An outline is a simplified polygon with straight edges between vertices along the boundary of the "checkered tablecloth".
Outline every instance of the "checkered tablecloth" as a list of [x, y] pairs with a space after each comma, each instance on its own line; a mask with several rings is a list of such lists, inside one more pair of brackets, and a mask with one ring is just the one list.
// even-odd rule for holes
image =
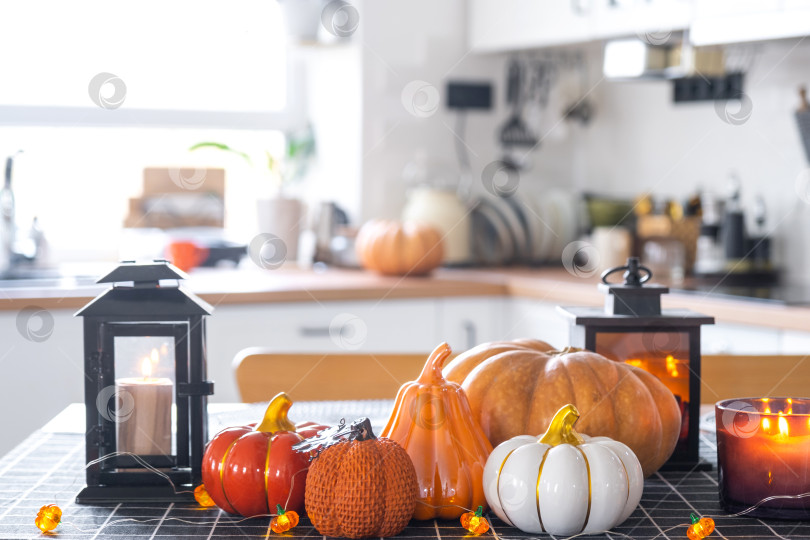
[[[97, 506], [75, 505], [74, 497], [84, 484], [84, 440], [80, 433], [65, 433], [51, 427], [36, 432], [0, 460], [0, 539], [45, 538], [34, 525], [34, 517], [43, 504], [59, 504], [63, 511], [63, 521], [54, 537], [63, 540], [108, 538], [141, 540], [174, 538], [183, 539], [205, 539], [266, 538], [277, 536], [268, 529], [269, 518], [244, 520], [213, 509], [203, 509], [192, 505], [164, 504], [109, 504]], [[645, 482], [644, 493], [639, 507], [625, 523], [606, 534], [579, 538], [686, 539], [686, 526], [691, 512], [712, 517], [718, 526], [712, 538], [738, 539], [769, 538], [810, 539], [810, 522], [782, 522], [740, 517], [724, 517], [718, 503], [716, 471], [673, 472], [656, 473]], [[389, 414], [392, 402], [387, 401], [295, 403], [290, 417], [334, 423], [343, 417], [350, 419], [367, 415], [379, 431]], [[466, 532], [454, 521], [413, 522], [401, 533], [401, 537], [440, 540], [461, 540]], [[220, 409], [211, 415], [211, 431], [215, 432], [223, 426], [246, 423], [262, 416], [263, 405], [251, 405]], [[505, 539], [537, 538], [508, 526], [489, 513], [495, 535]], [[716, 459], [713, 433], [701, 433], [701, 455], [713, 464]], [[304, 517], [288, 538], [320, 537]], [[555, 538], [540, 534], [539, 538]]]

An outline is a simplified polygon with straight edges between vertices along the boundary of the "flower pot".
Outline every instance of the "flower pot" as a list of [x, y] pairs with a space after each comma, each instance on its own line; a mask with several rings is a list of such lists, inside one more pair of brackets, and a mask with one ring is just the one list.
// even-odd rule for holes
[[277, 198], [257, 200], [257, 213], [259, 232], [275, 235], [283, 241], [286, 247], [286, 261], [297, 261], [299, 238], [304, 211], [304, 206], [301, 200], [278, 197]]

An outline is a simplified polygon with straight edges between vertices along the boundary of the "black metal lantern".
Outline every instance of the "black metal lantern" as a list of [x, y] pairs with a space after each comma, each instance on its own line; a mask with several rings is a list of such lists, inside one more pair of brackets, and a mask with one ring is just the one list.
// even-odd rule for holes
[[[670, 291], [666, 287], [655, 285], [643, 286], [653, 276], [649, 269], [639, 264], [638, 258], [628, 258], [626, 266], [609, 269], [602, 274], [602, 283], [598, 286], [606, 295], [604, 308], [576, 307], [557, 307], [570, 322], [570, 345], [591, 350], [613, 360], [627, 363], [644, 369], [657, 376], [673, 393], [681, 408], [682, 426], [676, 449], [665, 467], [678, 469], [699, 467], [710, 468], [709, 464], [699, 462], [698, 449], [698, 432], [700, 401], [700, 325], [714, 324], [714, 318], [687, 310], [661, 310], [661, 295]], [[607, 279], [610, 275], [625, 270], [623, 284], [610, 284]]]
[[[169, 501], [193, 498], [190, 493], [200, 481], [202, 456], [207, 436], [207, 396], [213, 394], [213, 383], [206, 380], [205, 317], [213, 312], [211, 306], [178, 284], [187, 275], [166, 261], [157, 260], [149, 263], [124, 262], [97, 282], [114, 284], [75, 315], [84, 317], [84, 365], [85, 381], [87, 486], [77, 496], [77, 503], [96, 503], [114, 501]], [[171, 483], [149, 468], [157, 469], [171, 479]]]

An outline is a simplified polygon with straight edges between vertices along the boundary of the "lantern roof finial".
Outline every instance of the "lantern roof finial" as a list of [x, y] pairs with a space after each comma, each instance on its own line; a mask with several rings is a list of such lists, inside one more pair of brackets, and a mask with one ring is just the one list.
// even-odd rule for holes
[[184, 272], [166, 260], [158, 259], [148, 262], [123, 261], [114, 269], [106, 275], [96, 281], [99, 283], [107, 283], [128, 282], [148, 284], [156, 284], [162, 280], [172, 280], [187, 279], [188, 275]]
[[[670, 292], [667, 287], [656, 285], [643, 286], [652, 276], [652, 270], [640, 264], [638, 257], [628, 257], [626, 265], [614, 267], [604, 271], [601, 276], [602, 283], [599, 285], [599, 289], [606, 294], [605, 303], [605, 313], [609, 315], [651, 316], [661, 316], [661, 295]], [[623, 270], [624, 283], [614, 283], [608, 281], [609, 276]]]

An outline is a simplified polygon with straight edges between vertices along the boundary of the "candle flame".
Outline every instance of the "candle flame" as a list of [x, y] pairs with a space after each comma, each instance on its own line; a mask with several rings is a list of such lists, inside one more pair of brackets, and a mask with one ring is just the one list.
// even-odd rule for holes
[[671, 355], [668, 355], [665, 360], [666, 364], [666, 369], [668, 373], [671, 377], [678, 377], [679, 373], [677, 367], [679, 362]]
[[156, 364], [159, 362], [159, 354], [157, 349], [153, 348], [150, 354], [151, 363]]
[[787, 438], [789, 435], [788, 423], [786, 418], [782, 416], [779, 416], [778, 421], [779, 434], [781, 438], [782, 437]]
[[147, 357], [142, 360], [141, 368], [142, 374], [145, 379], [151, 377], [152, 373], [152, 364], [151, 359]]
[[770, 429], [770, 422], [769, 418], [763, 418], [762, 422], [762, 426], [765, 431], [766, 429], [766, 431]]
[[643, 364], [642, 360], [638, 359], [630, 359], [625, 361], [625, 363], [638, 368], [641, 368]]

